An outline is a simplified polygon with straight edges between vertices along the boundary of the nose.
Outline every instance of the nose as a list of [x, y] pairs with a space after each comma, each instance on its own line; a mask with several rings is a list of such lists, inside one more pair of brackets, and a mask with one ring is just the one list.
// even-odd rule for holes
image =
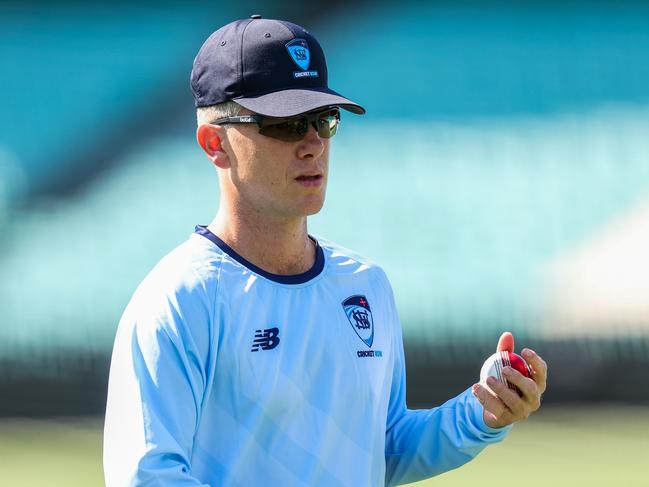
[[298, 149], [298, 157], [302, 159], [305, 158], [317, 158], [324, 152], [326, 141], [319, 136], [314, 126], [311, 123], [308, 130], [303, 139], [299, 142]]

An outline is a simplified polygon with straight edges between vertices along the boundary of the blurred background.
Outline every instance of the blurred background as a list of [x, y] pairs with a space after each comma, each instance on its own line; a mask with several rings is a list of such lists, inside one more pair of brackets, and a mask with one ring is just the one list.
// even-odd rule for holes
[[649, 113], [649, 5], [639, 1], [597, 2], [427, 2], [419, 1], [331, 2], [200, 2], [52, 1], [0, 2], [0, 459], [0, 485], [101, 486], [101, 431], [111, 347], [118, 320], [136, 286], [161, 257], [188, 237], [196, 224], [209, 222], [217, 209], [218, 189], [215, 173], [195, 142], [195, 115], [188, 83], [193, 57], [206, 37], [219, 26], [254, 13], [304, 24], [321, 42], [328, 57], [331, 86], [367, 107], [366, 117], [345, 114], [334, 143], [327, 204], [310, 222], [310, 231], [351, 248], [381, 264], [392, 281], [403, 324], [408, 368], [409, 407], [432, 407], [476, 382], [482, 361], [493, 352], [501, 331], [514, 331], [517, 347], [535, 348], [550, 365], [549, 385], [541, 411], [468, 466], [421, 485], [459, 486], [500, 484], [503, 470], [531, 485], [649, 485]]

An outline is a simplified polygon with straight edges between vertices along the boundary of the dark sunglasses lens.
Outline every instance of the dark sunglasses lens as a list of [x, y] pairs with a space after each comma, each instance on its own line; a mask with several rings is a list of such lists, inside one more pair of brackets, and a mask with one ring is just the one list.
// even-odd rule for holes
[[336, 110], [332, 110], [319, 115], [317, 122], [317, 127], [318, 135], [322, 138], [330, 138], [335, 135], [340, 121], [339, 116], [339, 112]]
[[307, 116], [300, 116], [274, 123], [272, 118], [264, 119], [259, 130], [259, 133], [266, 136], [288, 142], [294, 142], [302, 140], [307, 133], [310, 122], [313, 124], [321, 138], [331, 138], [336, 133], [340, 118], [339, 110], [330, 110], [313, 115]]
[[269, 123], [262, 126], [259, 131], [260, 134], [273, 138], [288, 142], [295, 142], [303, 139], [308, 129], [308, 123], [305, 116], [298, 118], [278, 123]]

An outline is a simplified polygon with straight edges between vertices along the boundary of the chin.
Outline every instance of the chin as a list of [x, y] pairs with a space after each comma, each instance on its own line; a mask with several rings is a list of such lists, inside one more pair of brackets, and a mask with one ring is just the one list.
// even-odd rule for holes
[[295, 216], [309, 216], [314, 215], [319, 212], [322, 208], [323, 204], [318, 204], [320, 205], [305, 205], [300, 208], [295, 208], [297, 215]]
[[325, 197], [324, 199], [324, 194], [320, 193], [321, 194], [312, 194], [308, 196], [304, 197], [299, 201], [295, 207], [302, 216], [307, 216], [312, 215], [317, 213], [321, 210], [324, 205]]
[[311, 206], [303, 208], [301, 212], [301, 216], [310, 216], [316, 214], [321, 211], [322, 205], [318, 205], [316, 206]]
[[321, 210], [324, 204], [324, 200], [320, 200], [322, 201], [308, 203], [303, 206], [301, 212], [302, 216], [308, 216], [316, 214]]

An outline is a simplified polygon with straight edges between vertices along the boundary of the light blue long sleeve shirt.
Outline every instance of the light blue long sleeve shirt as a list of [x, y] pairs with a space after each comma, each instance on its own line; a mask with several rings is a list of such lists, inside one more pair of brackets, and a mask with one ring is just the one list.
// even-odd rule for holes
[[111, 363], [104, 440], [104, 467], [107, 487], [146, 486], [199, 486], [222, 487], [276, 486], [345, 487], [396, 485], [419, 480], [456, 468], [473, 458], [488, 444], [502, 440], [509, 428], [494, 430], [483, 423], [482, 407], [468, 390], [432, 410], [408, 410], [405, 401], [405, 368], [401, 329], [390, 284], [382, 270], [359, 256], [325, 241], [318, 241], [316, 264], [306, 273], [294, 276], [270, 275], [244, 259], [202, 226], [187, 241], [164, 258], [138, 287], [119, 324]]

